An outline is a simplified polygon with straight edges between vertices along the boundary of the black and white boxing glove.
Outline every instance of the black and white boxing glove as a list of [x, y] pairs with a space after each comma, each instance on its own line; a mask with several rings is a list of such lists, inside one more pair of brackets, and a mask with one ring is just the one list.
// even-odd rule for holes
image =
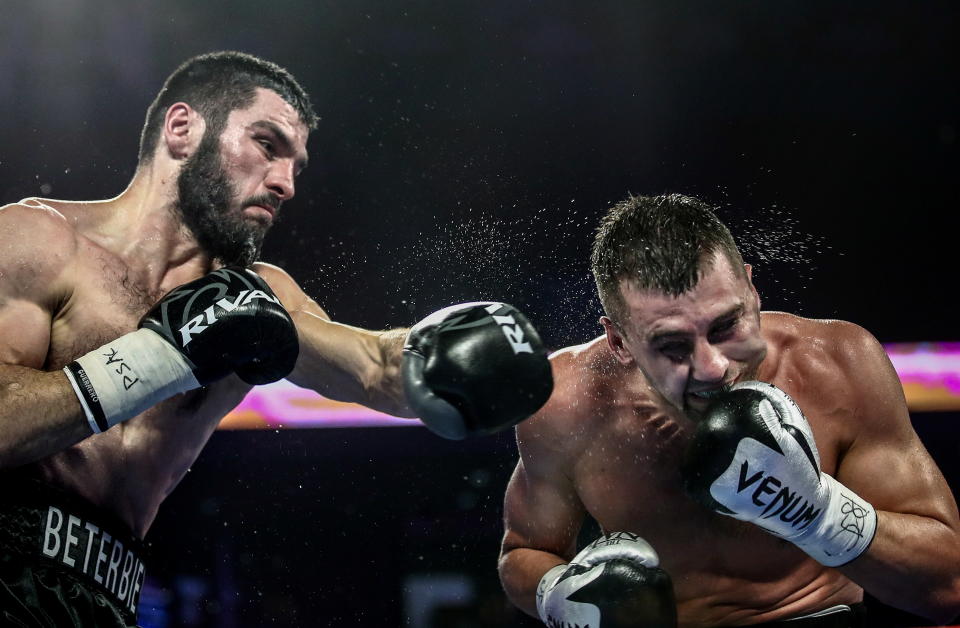
[[670, 576], [659, 567], [659, 558], [650, 544], [637, 535], [625, 532], [616, 532], [601, 537], [582, 550], [569, 564], [557, 565], [541, 578], [536, 595], [537, 610], [542, 621], [548, 626], [557, 628], [575, 626], [595, 628], [675, 628], [677, 624], [676, 605]]
[[682, 469], [686, 491], [697, 501], [719, 513], [750, 522], [793, 543], [823, 565], [840, 566], [853, 560], [868, 548], [876, 532], [877, 516], [873, 506], [834, 478], [821, 472], [819, 454], [808, 422], [795, 402], [783, 391], [767, 382], [750, 381], [737, 384], [712, 402], [697, 429], [686, 453]]
[[291, 318], [264, 280], [251, 270], [227, 266], [174, 289], [157, 302], [142, 318], [137, 330], [120, 337], [76, 359], [63, 368], [81, 402], [91, 428], [97, 433], [139, 414], [159, 402], [176, 394], [206, 385], [234, 372], [249, 384], [263, 384], [282, 379], [293, 370], [299, 351], [298, 337]]
[[534, 413], [546, 402], [552, 392], [553, 380], [547, 352], [536, 330], [522, 313], [506, 303], [477, 302], [451, 306], [434, 313], [413, 326], [408, 334], [403, 351], [402, 375], [405, 393], [411, 407], [430, 430], [447, 439], [462, 439], [468, 436], [488, 434], [513, 426]]

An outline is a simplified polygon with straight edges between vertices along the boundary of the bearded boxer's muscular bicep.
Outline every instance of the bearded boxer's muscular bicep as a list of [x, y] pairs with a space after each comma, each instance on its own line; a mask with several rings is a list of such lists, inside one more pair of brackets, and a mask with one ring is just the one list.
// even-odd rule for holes
[[331, 399], [358, 403], [397, 416], [413, 416], [405, 401], [400, 378], [401, 351], [406, 330], [372, 331], [334, 322], [318, 304], [283, 270], [273, 265], [258, 263], [253, 268], [272, 288], [290, 314], [296, 326], [300, 345], [300, 352], [295, 369], [286, 379], [300, 386], [314, 390]]
[[505, 591], [512, 602], [532, 616], [537, 616], [535, 596], [538, 582], [550, 568], [570, 560], [576, 551], [576, 540], [586, 513], [566, 466], [569, 460], [568, 454], [549, 445], [550, 437], [544, 438], [544, 433], [553, 431], [549, 428], [551, 407], [549, 403], [547, 408], [517, 428], [520, 459], [508, 484], [504, 502], [504, 534], [499, 563], [499, 574]]
[[5, 283], [0, 279], [0, 369], [12, 365], [39, 369], [43, 366], [49, 345], [51, 318], [50, 313], [36, 303], [24, 299], [19, 296], [7, 293]]
[[76, 237], [62, 216], [51, 210], [21, 205], [0, 207], [0, 468], [26, 463], [62, 449], [90, 434], [75, 396], [62, 372], [42, 371], [48, 354], [54, 309], [63, 296], [63, 276], [76, 250]]
[[[70, 234], [61, 218], [44, 210], [20, 205], [8, 205], [0, 209], [0, 364], [42, 368], [49, 348], [53, 296], [50, 289], [66, 262], [65, 255], [69, 255]], [[68, 252], [62, 249], [67, 244]]]
[[877, 533], [868, 551], [843, 569], [846, 574], [877, 598], [897, 607], [938, 620], [949, 621], [960, 612], [960, 522], [952, 493], [944, 477], [912, 427], [900, 381], [882, 346], [868, 333], [857, 326], [846, 324], [838, 332], [836, 343], [838, 358], [854, 403], [852, 415], [855, 431], [852, 442], [839, 461], [836, 475], [839, 480], [873, 504], [877, 511]]

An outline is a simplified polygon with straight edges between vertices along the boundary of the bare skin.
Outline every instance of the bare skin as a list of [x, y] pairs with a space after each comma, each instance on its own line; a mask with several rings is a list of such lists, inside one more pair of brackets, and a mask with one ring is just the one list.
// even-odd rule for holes
[[[791, 617], [862, 599], [864, 589], [888, 604], [946, 622], [960, 611], [960, 520], [948, 485], [911, 427], [899, 381], [879, 343], [860, 327], [845, 322], [808, 320], [784, 313], [762, 313], [748, 274], [734, 273], [721, 257], [690, 292], [677, 298], [621, 287], [631, 316], [623, 331], [606, 318], [607, 335], [551, 356], [556, 385], [553, 397], [536, 416], [516, 428], [520, 458], [505, 497], [505, 532], [499, 570], [508, 597], [529, 614], [536, 616], [534, 595], [538, 581], [550, 567], [570, 560], [585, 515], [589, 513], [605, 531], [631, 531], [651, 542], [674, 583], [681, 627], [745, 625]], [[867, 553], [837, 570], [820, 565], [797, 548], [748, 523], [717, 515], [685, 496], [677, 470], [698, 416], [708, 402], [695, 393], [751, 378], [776, 384], [795, 399], [811, 424], [824, 470], [872, 503], [878, 511], [878, 532]]]
[[[73, 359], [135, 328], [140, 318], [164, 293], [217, 267], [171, 210], [177, 198], [176, 176], [182, 163], [194, 153], [206, 128], [203, 118], [185, 102], [170, 106], [153, 161], [139, 169], [129, 187], [120, 196], [106, 201], [82, 202], [29, 199], [0, 209], [0, 469], [25, 468], [117, 515], [141, 538], [151, 525], [160, 504], [183, 477], [223, 416], [240, 402], [251, 387], [233, 375], [207, 387], [176, 396], [103, 433], [92, 436], [77, 398], [60, 368]], [[300, 339], [300, 355], [290, 381], [340, 400], [355, 401], [399, 416], [409, 416], [398, 377], [403, 331], [372, 332], [335, 323], [282, 269], [258, 262], [254, 268], [266, 280], [293, 317]], [[307, 129], [294, 109], [274, 92], [260, 88], [252, 106], [231, 112], [220, 140], [222, 164], [236, 191], [235, 204], [226, 211], [236, 218], [268, 228], [278, 208], [245, 203], [241, 200], [266, 195], [281, 203], [294, 197], [294, 178], [306, 161]]]

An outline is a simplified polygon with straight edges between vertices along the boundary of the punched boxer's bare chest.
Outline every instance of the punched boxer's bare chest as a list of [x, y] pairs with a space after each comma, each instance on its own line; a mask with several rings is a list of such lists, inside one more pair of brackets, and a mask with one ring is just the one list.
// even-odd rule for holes
[[[749, 524], [710, 512], [687, 498], [678, 472], [694, 423], [677, 411], [657, 405], [638, 372], [610, 363], [608, 369], [592, 370], [592, 376], [607, 379], [595, 387], [604, 393], [596, 396], [588, 438], [579, 446], [572, 472], [577, 493], [590, 514], [606, 532], [624, 530], [640, 534], [658, 550], [663, 566], [672, 575], [683, 622], [689, 625], [729, 623], [745, 617], [770, 617], [769, 610], [784, 607], [821, 606], [826, 599], [836, 603], [856, 601], [861, 591], [836, 571], [823, 568], [791, 545]], [[810, 408], [810, 415], [823, 416], [831, 406], [808, 388], [801, 372], [786, 364], [769, 378], [795, 396], [801, 407]], [[825, 471], [831, 474], [837, 466], [838, 440], [837, 429], [824, 420], [811, 418]], [[780, 351], [777, 359], [790, 359]], [[598, 344], [593, 350], [600, 352], [605, 348]]]
[[[134, 532], [142, 536], [154, 518], [159, 504], [183, 477], [223, 416], [241, 400], [250, 387], [232, 377], [208, 387], [173, 397], [101, 434], [96, 434], [59, 453], [34, 464], [46, 480], [61, 486], [114, 513], [130, 525]], [[43, 369], [51, 371], [119, 336], [136, 329], [139, 319], [167, 289], [166, 285], [156, 290], [147, 289], [120, 259], [91, 242], [81, 238], [70, 291], [52, 313], [48, 354]]]

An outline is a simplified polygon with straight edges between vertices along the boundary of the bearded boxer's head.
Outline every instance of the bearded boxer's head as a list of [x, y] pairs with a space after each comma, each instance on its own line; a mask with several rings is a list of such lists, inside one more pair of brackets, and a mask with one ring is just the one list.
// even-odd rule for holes
[[759, 328], [759, 298], [731, 235], [706, 204], [692, 197], [673, 194], [656, 197], [631, 197], [613, 207], [603, 219], [595, 239], [590, 261], [606, 316], [601, 319], [611, 349], [621, 363], [637, 366], [663, 400], [696, 418], [707, 405], [711, 394], [755, 372], [767, 351]]
[[[296, 152], [310, 130], [316, 128], [317, 118], [303, 89], [287, 71], [274, 64], [243, 53], [221, 52], [198, 56], [187, 61], [170, 76], [148, 110], [140, 145], [140, 168], [154, 160], [167, 109], [177, 103], [186, 103], [201, 115], [205, 124], [204, 134], [197, 148], [182, 165], [177, 181], [177, 201], [173, 207], [183, 224], [207, 253], [227, 264], [249, 265], [258, 258], [263, 239], [285, 197], [292, 196], [292, 178], [289, 185], [252, 180], [257, 174], [250, 164], [252, 151], [271, 151], [263, 158], [275, 159], [277, 149]], [[254, 129], [259, 122], [263, 128], [245, 137], [248, 145], [239, 144], [237, 129], [230, 127], [241, 122]], [[237, 113], [256, 109], [257, 115], [238, 123]], [[230, 155], [224, 160], [225, 143], [229, 136]], [[246, 212], [251, 207], [260, 210]]]

